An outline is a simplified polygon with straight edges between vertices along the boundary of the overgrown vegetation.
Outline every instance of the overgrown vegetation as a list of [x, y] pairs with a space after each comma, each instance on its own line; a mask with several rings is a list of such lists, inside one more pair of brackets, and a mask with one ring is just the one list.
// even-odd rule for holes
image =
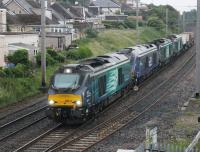
[[[47, 66], [49, 66], [54, 65], [58, 63], [62, 63], [65, 62], [65, 57], [63, 53], [61, 52], [57, 52], [54, 50], [50, 48], [47, 49], [46, 58], [46, 62]], [[38, 53], [36, 57], [36, 61], [38, 66], [42, 65], [41, 64], [41, 53]]]
[[128, 20], [128, 19], [124, 21], [103, 21], [104, 26], [108, 29], [114, 29], [112, 28], [117, 29], [135, 29], [136, 27], [136, 21], [134, 20]]
[[[145, 18], [143, 19], [147, 21], [153, 18], [155, 22], [158, 22], [160, 25], [164, 24], [165, 26], [166, 22], [166, 9], [168, 9], [168, 24], [169, 28], [172, 32], [176, 32], [178, 31], [177, 27], [178, 29], [178, 23], [180, 16], [180, 14], [176, 9], [169, 5], [164, 5], [156, 6], [152, 4], [150, 4], [149, 6], [148, 4], [149, 11], [145, 12], [145, 11], [140, 14]], [[149, 25], [153, 25], [154, 28], [155, 26], [155, 24], [151, 24]], [[156, 20], [154, 19], [157, 19], [157, 21]], [[161, 27], [163, 26], [159, 26]]]
[[[41, 76], [39, 64], [40, 66], [40, 60], [39, 58], [40, 54], [37, 55], [37, 59], [38, 67], [34, 70], [32, 65], [29, 61], [28, 58], [28, 54], [26, 50], [17, 50], [13, 55], [9, 55], [8, 57], [8, 61], [16, 66], [14, 66], [10, 68], [0, 69], [0, 107], [3, 106], [19, 101], [27, 97], [40, 93], [39, 89], [40, 85], [40, 74]], [[47, 62], [49, 66], [47, 68], [47, 80], [48, 82], [50, 77], [57, 68], [59, 64], [65, 61], [65, 57], [59, 52], [55, 52], [55, 51], [51, 49], [47, 49]]]

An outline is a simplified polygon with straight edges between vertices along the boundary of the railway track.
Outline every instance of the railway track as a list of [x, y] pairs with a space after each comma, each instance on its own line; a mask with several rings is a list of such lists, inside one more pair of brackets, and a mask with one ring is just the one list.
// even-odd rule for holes
[[[85, 128], [82, 126], [72, 131], [62, 131], [63, 129], [60, 124], [56, 127], [50, 130], [16, 150], [16, 151], [29, 151], [27, 152], [36, 151], [63, 151], [61, 150], [68, 151], [83, 151], [105, 138], [126, 125], [131, 121], [137, 118], [147, 111], [161, 100], [166, 95], [169, 88], [173, 86], [179, 81], [182, 76], [180, 73], [177, 79], [176, 74], [181, 72], [186, 74], [188, 70], [187, 68], [195, 65], [192, 61], [194, 54], [175, 72], [171, 77], [160, 84], [154, 89], [148, 93], [148, 94], [137, 101], [127, 106], [127, 105], [123, 106], [122, 111], [117, 115], [107, 121], [100, 124], [94, 128], [81, 135], [75, 134]], [[164, 89], [160, 94], [152, 96], [152, 93], [157, 94], [158, 90], [163, 87]], [[143, 107], [144, 107], [142, 111], [138, 111], [133, 107]], [[153, 101], [146, 105], [147, 102], [144, 101], [148, 100]], [[168, 83], [167, 88], [165, 85]], [[154, 97], [150, 100], [151, 96]], [[127, 93], [131, 95], [131, 92]], [[63, 142], [67, 141], [67, 143]]]
[[[137, 102], [131, 105], [126, 109], [109, 120], [99, 125], [85, 133], [77, 138], [70, 141], [54, 149], [50, 150], [51, 151], [67, 151], [80, 152], [85, 151], [92, 146], [101, 141], [107, 137], [111, 135], [134, 120], [138, 119], [139, 117], [148, 111], [152, 108], [157, 104], [162, 101], [163, 98], [168, 95], [168, 90], [173, 87], [183, 78], [193, 70], [195, 65], [194, 61], [192, 60], [194, 56], [192, 56], [183, 66], [182, 68], [177, 71], [177, 75], [174, 75], [170, 78], [164, 82], [165, 86], [163, 90], [159, 93], [153, 91], [160, 91], [158, 90], [160, 86]], [[136, 108], [134, 105], [139, 104], [140, 109]]]
[[[42, 121], [47, 118], [45, 115], [45, 110], [47, 106], [43, 106], [42, 108], [38, 109], [27, 114], [21, 116], [0, 126], [0, 142], [4, 142], [5, 141], [9, 138], [24, 130], [33, 125], [38, 123], [38, 122]], [[30, 121], [30, 119], [33, 119], [33, 121]], [[36, 119], [37, 114], [38, 116]]]
[[19, 117], [25, 113], [27, 113], [27, 111], [35, 111], [33, 110], [39, 107], [45, 106], [46, 105], [44, 101], [46, 100], [42, 98], [43, 99], [39, 99], [36, 103], [31, 104], [27, 106], [22, 106], [24, 107], [17, 110], [10, 112], [6, 114], [5, 115], [0, 113], [2, 116], [0, 116], [0, 121], [5, 121], [3, 120], [10, 118], [8, 117], [13, 117], [13, 115], [17, 115], [15, 114], [19, 115]]

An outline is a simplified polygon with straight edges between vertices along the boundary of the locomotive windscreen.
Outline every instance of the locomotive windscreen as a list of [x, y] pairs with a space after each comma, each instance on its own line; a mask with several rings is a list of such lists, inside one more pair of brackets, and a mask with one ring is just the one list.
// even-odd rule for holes
[[54, 78], [53, 86], [58, 89], [75, 89], [79, 87], [80, 85], [80, 76], [81, 75], [72, 73], [70, 74], [63, 74], [59, 73], [61, 74], [56, 74]]

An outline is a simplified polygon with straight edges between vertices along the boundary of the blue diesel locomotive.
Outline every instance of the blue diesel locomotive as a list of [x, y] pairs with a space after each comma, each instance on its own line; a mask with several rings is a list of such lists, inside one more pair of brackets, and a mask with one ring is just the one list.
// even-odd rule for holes
[[132, 79], [130, 70], [131, 68], [130, 60], [124, 54], [113, 53], [82, 61], [80, 64], [74, 64], [61, 67], [56, 73], [52, 81], [52, 84], [49, 90], [49, 107], [47, 112], [48, 116], [55, 120], [64, 122], [68, 123], [72, 123], [84, 121], [88, 117], [97, 113], [107, 106], [113, 101], [120, 96], [121, 96], [127, 87], [131, 86]]

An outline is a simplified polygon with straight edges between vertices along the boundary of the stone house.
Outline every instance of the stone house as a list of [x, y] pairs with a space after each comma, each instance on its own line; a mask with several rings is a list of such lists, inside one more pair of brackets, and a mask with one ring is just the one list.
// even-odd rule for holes
[[117, 13], [119, 13], [120, 15], [121, 11], [121, 6], [117, 3], [111, 0], [94, 0], [96, 1], [92, 1], [89, 6], [88, 10], [93, 14], [98, 15], [113, 15]]

